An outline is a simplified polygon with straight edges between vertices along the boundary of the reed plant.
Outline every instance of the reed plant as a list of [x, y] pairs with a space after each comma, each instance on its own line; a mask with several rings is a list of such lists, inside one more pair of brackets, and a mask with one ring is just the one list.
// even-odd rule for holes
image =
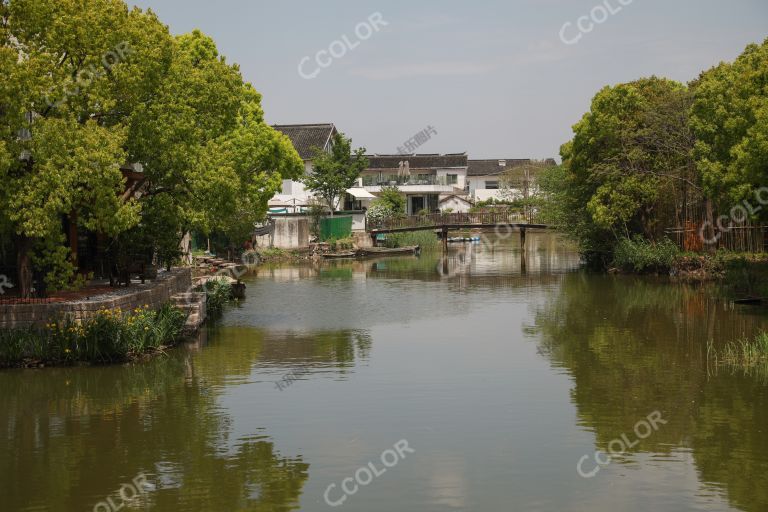
[[763, 332], [751, 339], [744, 339], [727, 343], [723, 348], [715, 348], [711, 343], [708, 348], [708, 356], [710, 360], [714, 360], [716, 365], [741, 370], [747, 374], [752, 374], [768, 376], [768, 332]]

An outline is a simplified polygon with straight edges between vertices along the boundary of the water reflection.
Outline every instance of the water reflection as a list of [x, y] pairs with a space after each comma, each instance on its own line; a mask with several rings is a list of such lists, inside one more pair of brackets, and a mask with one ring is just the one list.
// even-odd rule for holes
[[[251, 436], [230, 438], [230, 415], [218, 405], [220, 393], [198, 370], [192, 354], [183, 352], [140, 365], [120, 368], [94, 368], [7, 372], [0, 373], [0, 452], [2, 456], [0, 475], [4, 510], [91, 510], [99, 502], [115, 496], [118, 489], [143, 472], [154, 489], [142, 496], [140, 506], [161, 510], [294, 510], [310, 469], [300, 456], [290, 457], [280, 455], [267, 433], [257, 431]], [[206, 378], [219, 377], [207, 367]]]
[[[566, 275], [560, 288], [537, 314], [534, 328], [541, 336], [541, 346], [555, 366], [569, 372], [575, 383], [571, 400], [577, 406], [579, 425], [595, 433], [597, 449], [607, 451], [611, 441], [633, 431], [634, 425], [653, 411], [659, 410], [668, 423], [629, 451], [635, 453], [650, 453], [654, 462], [678, 459], [680, 453], [691, 452], [705, 494], [726, 491], [732, 505], [748, 511], [768, 511], [768, 385], [760, 378], [720, 371], [707, 366], [706, 340], [720, 343], [753, 335], [757, 330], [768, 328], [768, 318], [747, 309], [736, 315], [732, 305], [712, 298], [712, 290], [694, 286], [674, 286], [653, 280], [578, 274]], [[624, 462], [636, 461], [631, 455]]]
[[[730, 510], [729, 506], [751, 511], [768, 509], [768, 445], [765, 439], [768, 385], [757, 379], [707, 368], [704, 340], [729, 341], [768, 326], [765, 313], [713, 300], [707, 290], [649, 280], [572, 273], [579, 259], [555, 238], [530, 235], [524, 259], [515, 239], [496, 246], [455, 245], [444, 260], [441, 255], [264, 268], [248, 278], [248, 298], [232, 309], [194, 346], [136, 366], [0, 372], [0, 492], [3, 510], [88, 510], [144, 471], [154, 487], [134, 508], [166, 511], [327, 510], [322, 493], [404, 437], [417, 452], [348, 502], [349, 510], [572, 510]], [[581, 455], [607, 446], [657, 409], [669, 422], [591, 480], [579, 478], [575, 466]], [[288, 374], [291, 386], [274, 386]]]

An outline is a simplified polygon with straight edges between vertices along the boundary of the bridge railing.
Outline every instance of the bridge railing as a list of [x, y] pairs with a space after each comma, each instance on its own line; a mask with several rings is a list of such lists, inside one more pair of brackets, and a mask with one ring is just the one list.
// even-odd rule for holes
[[378, 222], [368, 221], [367, 230], [388, 229], [401, 229], [423, 227], [451, 225], [486, 225], [490, 226], [498, 224], [535, 224], [535, 214], [527, 212], [517, 212], [488, 212], [466, 213], [446, 213], [412, 216], [405, 216], [397, 218], [384, 219]]

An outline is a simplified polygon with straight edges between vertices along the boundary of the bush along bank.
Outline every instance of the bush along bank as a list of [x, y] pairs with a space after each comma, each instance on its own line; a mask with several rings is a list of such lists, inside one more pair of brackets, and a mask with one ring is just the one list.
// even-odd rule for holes
[[768, 297], [768, 254], [737, 253], [724, 250], [706, 254], [682, 252], [673, 241], [666, 239], [655, 242], [637, 236], [631, 239], [623, 238], [617, 243], [613, 254], [609, 271], [614, 272], [667, 275], [692, 280], [721, 280], [738, 295], [764, 296]]
[[169, 303], [154, 312], [146, 306], [129, 311], [123, 311], [119, 309], [101, 310], [92, 318], [79, 322], [66, 318], [54, 320], [45, 326], [0, 331], [0, 367], [40, 367], [48, 365], [66, 366], [80, 363], [103, 364], [125, 362], [137, 359], [148, 354], [162, 351], [180, 341], [187, 314]]
[[211, 316], [217, 316], [222, 313], [225, 305], [234, 300], [233, 286], [229, 279], [223, 278], [215, 278], [207, 281], [199, 287], [196, 291], [204, 292], [206, 295], [206, 306], [207, 314]]

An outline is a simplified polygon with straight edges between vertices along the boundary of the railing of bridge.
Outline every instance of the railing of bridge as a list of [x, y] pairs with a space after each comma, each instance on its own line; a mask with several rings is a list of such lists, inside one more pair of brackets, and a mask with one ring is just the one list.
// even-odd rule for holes
[[379, 222], [368, 221], [367, 230], [380, 230], [401, 229], [450, 225], [458, 226], [463, 225], [484, 225], [491, 226], [501, 224], [536, 224], [536, 213], [519, 212], [489, 212], [467, 213], [445, 213], [415, 216], [405, 216], [397, 218], [385, 219]]

